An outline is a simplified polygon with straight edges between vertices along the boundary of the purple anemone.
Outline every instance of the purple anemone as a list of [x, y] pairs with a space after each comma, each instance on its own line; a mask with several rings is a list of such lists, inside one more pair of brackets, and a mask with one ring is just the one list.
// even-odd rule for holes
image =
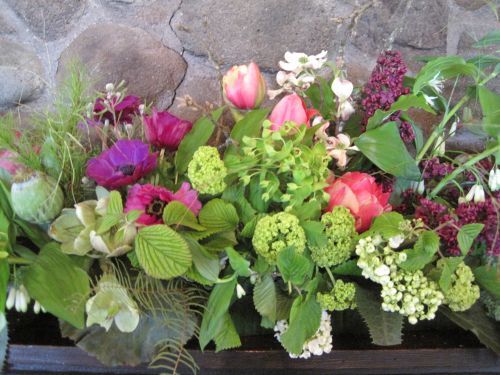
[[96, 157], [89, 160], [87, 166], [86, 175], [90, 178], [94, 180], [100, 185], [108, 189], [114, 189], [134, 183], [156, 168], [157, 154], [149, 152], [149, 146], [138, 140], [119, 140], [113, 146]]

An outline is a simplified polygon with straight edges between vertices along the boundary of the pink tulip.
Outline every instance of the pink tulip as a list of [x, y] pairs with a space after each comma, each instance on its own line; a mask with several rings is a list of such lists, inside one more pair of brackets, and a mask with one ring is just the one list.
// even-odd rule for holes
[[299, 125], [305, 124], [309, 127], [309, 115], [304, 102], [295, 92], [282, 98], [274, 108], [269, 118], [272, 124], [271, 130], [275, 131], [279, 130], [284, 123], [289, 121]]
[[157, 147], [164, 148], [171, 151], [175, 151], [184, 137], [192, 128], [192, 123], [186, 120], [180, 119], [168, 112], [159, 112], [153, 108], [152, 115], [143, 117], [145, 134], [147, 141]]
[[348, 172], [341, 177], [333, 181], [331, 185], [324, 190], [330, 195], [330, 199], [327, 211], [331, 211], [336, 206], [343, 206], [349, 209], [356, 220], [356, 230], [360, 233], [367, 230], [371, 225], [373, 219], [384, 212], [390, 211], [392, 207], [388, 202], [390, 193], [384, 193], [381, 187], [375, 182], [375, 178], [365, 173], [357, 172]]
[[225, 75], [223, 78], [223, 88], [225, 97], [237, 108], [242, 110], [253, 109], [259, 107], [265, 96], [266, 88], [264, 79], [257, 65], [253, 62], [248, 65], [233, 66]]

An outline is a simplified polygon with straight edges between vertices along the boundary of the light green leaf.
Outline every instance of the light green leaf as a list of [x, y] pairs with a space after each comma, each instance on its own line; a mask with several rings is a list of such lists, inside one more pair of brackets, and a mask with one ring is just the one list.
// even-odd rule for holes
[[215, 336], [214, 341], [216, 345], [216, 353], [221, 351], [235, 348], [241, 346], [241, 341], [238, 333], [229, 312], [226, 312], [221, 320]]
[[322, 313], [320, 305], [315, 299], [310, 296], [298, 296], [293, 303], [290, 314], [289, 326], [286, 332], [281, 337], [281, 342], [284, 348], [290, 353], [298, 355], [302, 353], [304, 343], [316, 333], [319, 327]]
[[297, 253], [293, 247], [290, 247], [285, 249], [278, 254], [277, 261], [277, 265], [282, 277], [285, 282], [290, 282], [295, 285], [299, 285], [303, 283], [305, 279], [308, 274], [311, 267], [311, 262], [304, 255]]
[[130, 222], [134, 222], [142, 215], [143, 211], [141, 210], [132, 210], [128, 212], [127, 211], [126, 220]]
[[185, 239], [189, 246], [192, 255], [193, 265], [192, 267], [205, 279], [211, 283], [215, 283], [217, 281], [220, 269], [220, 264], [218, 256], [210, 253], [202, 246], [196, 241], [188, 237], [185, 238]]
[[109, 195], [109, 200], [107, 208], [107, 213], [109, 214], [122, 215], [123, 213], [123, 205], [122, 198], [119, 192], [117, 191], [111, 191]]
[[459, 264], [461, 264], [463, 260], [463, 257], [448, 257], [440, 259], [440, 262], [442, 262], [443, 266], [439, 280], [439, 285], [441, 289], [445, 292], [450, 288], [452, 276]]
[[221, 199], [216, 198], [205, 204], [199, 214], [199, 218], [200, 224], [210, 230], [221, 232], [235, 230], [239, 222], [239, 218], [235, 208], [231, 203], [226, 202]]
[[249, 277], [252, 273], [250, 269], [250, 262], [241, 255], [231, 247], [227, 247], [226, 252], [229, 258], [230, 265], [237, 274], [242, 277]]
[[277, 293], [276, 286], [272, 277], [270, 274], [266, 274], [259, 279], [256, 283], [254, 287], [253, 296], [253, 300], [255, 308], [260, 315], [270, 320], [274, 326], [274, 324], [276, 322], [277, 308]]
[[399, 131], [395, 122], [390, 122], [364, 133], [354, 143], [366, 157], [377, 166], [384, 171], [398, 177], [404, 177], [411, 180], [418, 181], [420, 177], [420, 171], [415, 161], [409, 153], [400, 136]]
[[97, 233], [101, 235], [109, 231], [109, 230], [120, 222], [123, 216], [123, 214], [115, 214], [107, 213], [106, 215], [99, 219], [98, 220], [98, 226]]
[[23, 277], [23, 282], [28, 291], [29, 295], [40, 303], [47, 311], [60, 318], [68, 322], [78, 328], [83, 328], [84, 324], [84, 311], [85, 303], [90, 292], [90, 285], [88, 276], [85, 271], [75, 265], [69, 256], [62, 253], [58, 244], [54, 243], [50, 243], [42, 248], [35, 263], [26, 268]]
[[303, 228], [306, 235], [307, 242], [309, 246], [313, 246], [322, 247], [327, 246], [328, 242], [328, 239], [325, 233], [325, 227], [323, 223], [316, 221], [306, 221], [301, 223], [302, 228]]
[[203, 315], [199, 338], [200, 348], [203, 350], [210, 341], [214, 339], [218, 331], [219, 326], [229, 308], [237, 283], [236, 279], [233, 279], [228, 282], [217, 284], [212, 291], [209, 298], [206, 309]]
[[200, 117], [194, 124], [191, 130], [184, 138], [181, 142], [175, 156], [174, 163], [178, 174], [185, 173], [192, 158], [196, 150], [201, 146], [205, 145], [210, 138], [215, 128], [214, 122], [208, 117]]
[[481, 48], [500, 44], [500, 30], [495, 30], [490, 32], [485, 36], [475, 43], [474, 42], [473, 47], [477, 48]]
[[163, 220], [166, 225], [175, 226], [181, 225], [198, 231], [202, 231], [206, 229], [206, 228], [199, 224], [197, 219], [194, 213], [183, 204], [177, 201], [171, 201], [166, 207], [163, 212]]
[[401, 230], [400, 225], [404, 222], [404, 217], [400, 213], [394, 212], [387, 212], [375, 218], [371, 227], [369, 231], [371, 233], [377, 233], [388, 239], [395, 236], [401, 234]]
[[405, 270], [410, 272], [419, 270], [432, 261], [439, 248], [439, 236], [433, 231], [424, 231], [419, 237], [415, 244], [413, 249], [405, 250], [407, 257], [406, 261], [400, 264], [400, 267]]
[[483, 125], [485, 132], [492, 136], [498, 136], [500, 133], [500, 96], [494, 92], [483, 86], [478, 86], [477, 89], [479, 100], [483, 114]]
[[154, 225], [140, 229], [135, 239], [135, 249], [138, 261], [146, 273], [153, 277], [163, 279], [169, 279], [183, 274], [188, 270], [192, 263], [192, 257], [186, 242], [180, 235], [166, 225]]
[[230, 138], [234, 141], [241, 142], [244, 136], [254, 138], [260, 136], [262, 124], [269, 112], [269, 108], [263, 108], [250, 111], [240, 120], [235, 124], [230, 134]]
[[491, 266], [481, 266], [474, 269], [473, 270], [474, 275], [477, 283], [484, 289], [493, 295], [500, 300], [500, 274], [496, 268]]
[[321, 205], [319, 201], [309, 201], [299, 206], [294, 208], [291, 213], [298, 217], [301, 222], [312, 220], [318, 220], [321, 214]]
[[245, 196], [245, 187], [240, 184], [234, 184], [227, 187], [223, 193], [221, 198], [226, 201], [231, 203], [235, 206], [243, 224], [246, 224], [254, 219], [257, 212], [251, 205]]
[[471, 224], [467, 224], [462, 226], [459, 231], [457, 235], [457, 239], [459, 247], [463, 256], [467, 255], [473, 243], [476, 238], [480, 233], [484, 227], [484, 224], [476, 223]]
[[382, 311], [380, 297], [371, 291], [357, 285], [356, 290], [356, 302], [358, 310], [368, 327], [372, 341], [375, 345], [388, 346], [402, 344], [403, 315], [396, 313]]

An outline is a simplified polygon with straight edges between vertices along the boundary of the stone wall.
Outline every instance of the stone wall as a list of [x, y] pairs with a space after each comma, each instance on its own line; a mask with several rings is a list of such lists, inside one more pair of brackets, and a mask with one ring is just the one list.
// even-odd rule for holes
[[[102, 89], [106, 82], [127, 81], [130, 92], [150, 99], [161, 109], [172, 107], [173, 112], [179, 112], [174, 99], [189, 93], [197, 102], [220, 102], [220, 88], [217, 77], [231, 65], [253, 60], [261, 66], [271, 86], [278, 61], [286, 50], [314, 53], [327, 49], [332, 60], [339, 54], [344, 55], [349, 77], [357, 82], [365, 81], [379, 52], [388, 47], [401, 50], [411, 69], [419, 67], [415, 57], [442, 54], [472, 54], [472, 42], [500, 26], [494, 10], [498, 10], [498, 0], [0, 0], [0, 110], [18, 108], [22, 111], [38, 110], [49, 103], [70, 62], [76, 59], [82, 62], [91, 74], [95, 88]], [[198, 115], [183, 112], [183, 117], [194, 119]]]

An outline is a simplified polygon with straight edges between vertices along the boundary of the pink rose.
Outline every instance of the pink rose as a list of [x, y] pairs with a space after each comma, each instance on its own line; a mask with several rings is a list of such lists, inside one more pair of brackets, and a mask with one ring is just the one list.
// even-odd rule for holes
[[223, 88], [225, 97], [237, 108], [245, 110], [259, 107], [265, 96], [265, 81], [257, 65], [253, 62], [248, 65], [233, 66], [223, 77]]
[[384, 212], [390, 211], [392, 207], [388, 203], [390, 192], [384, 193], [381, 187], [375, 182], [375, 178], [365, 173], [357, 172], [349, 172], [337, 179], [329, 186], [324, 190], [330, 195], [330, 199], [327, 211], [331, 211], [336, 206], [343, 206], [349, 209], [356, 220], [356, 230], [360, 233], [367, 230], [371, 225], [373, 219]]
[[272, 124], [271, 126], [271, 130], [275, 131], [279, 130], [284, 123], [289, 121], [299, 125], [305, 124], [309, 127], [309, 113], [302, 98], [295, 93], [293, 93], [282, 98], [275, 106], [269, 118]]

